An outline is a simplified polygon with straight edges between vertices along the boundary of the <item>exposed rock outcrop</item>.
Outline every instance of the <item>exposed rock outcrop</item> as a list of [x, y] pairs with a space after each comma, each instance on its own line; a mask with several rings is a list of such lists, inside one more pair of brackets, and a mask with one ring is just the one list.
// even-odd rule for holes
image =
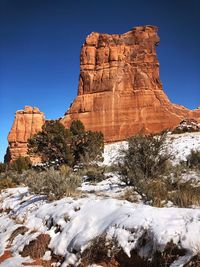
[[173, 128], [181, 121], [186, 118], [192, 118], [200, 121], [200, 110], [191, 111], [181, 106], [172, 104], [167, 97], [162, 88], [162, 84], [159, 77], [159, 64], [156, 52], [156, 46], [159, 42], [159, 38], [157, 34], [157, 27], [153, 26], [146, 26], [142, 27], [137, 27], [124, 34], [102, 34], [94, 32], [87, 37], [85, 43], [82, 48], [80, 63], [80, 77], [77, 97], [61, 121], [67, 128], [73, 119], [80, 119], [89, 130], [102, 131], [107, 142], [122, 140], [136, 133], [142, 132], [147, 133], [152, 133], [159, 132], [167, 128]]
[[200, 122], [195, 121], [197, 120], [191, 119], [186, 119], [182, 121], [181, 121], [179, 125], [173, 130], [173, 133], [177, 133], [178, 135], [178, 133], [191, 132], [196, 132], [200, 131]]
[[[183, 120], [193, 119], [200, 123], [200, 108], [193, 111], [179, 105], [172, 104], [164, 92], [162, 86], [159, 75], [159, 64], [156, 52], [156, 47], [159, 42], [159, 38], [157, 34], [157, 27], [153, 26], [142, 26], [137, 27], [126, 33], [122, 34], [102, 34], [94, 32], [87, 37], [81, 51], [80, 66], [80, 74], [78, 90], [78, 95], [63, 118], [59, 119], [66, 127], [70, 126], [72, 120], [78, 119], [82, 121], [87, 130], [100, 131], [104, 134], [105, 141], [108, 142], [123, 140], [137, 133], [154, 133], [159, 132], [165, 129], [173, 129]], [[25, 156], [27, 152], [27, 140], [40, 130], [45, 121], [44, 114], [36, 108], [27, 107], [22, 111], [17, 111], [14, 123], [8, 137], [9, 145], [7, 156], [8, 161], [15, 159], [20, 155]], [[36, 162], [39, 159], [31, 159]]]
[[[19, 157], [20, 156], [26, 156], [27, 154], [27, 140], [36, 133], [40, 131], [45, 121], [44, 113], [40, 112], [39, 108], [33, 107], [25, 106], [24, 110], [20, 110], [16, 112], [14, 122], [8, 137], [9, 146], [7, 152], [7, 161], [12, 161]], [[32, 162], [36, 162], [40, 159], [36, 158], [31, 158]]]

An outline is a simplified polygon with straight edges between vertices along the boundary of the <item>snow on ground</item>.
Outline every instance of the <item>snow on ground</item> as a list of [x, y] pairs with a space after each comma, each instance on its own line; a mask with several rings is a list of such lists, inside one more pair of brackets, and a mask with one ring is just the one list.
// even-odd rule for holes
[[[27, 258], [21, 258], [19, 252], [23, 250], [24, 246], [34, 239], [41, 233], [46, 233], [50, 235], [51, 239], [49, 247], [54, 253], [66, 257], [62, 267], [68, 266], [69, 263], [75, 267], [79, 257], [73, 251], [80, 252], [90, 245], [91, 240], [103, 233], [107, 233], [107, 237], [115, 238], [129, 257], [132, 249], [137, 249], [141, 256], [150, 256], [154, 251], [164, 249], [165, 245], [172, 240], [176, 244], [188, 251], [188, 255], [177, 260], [171, 267], [182, 266], [188, 259], [200, 246], [200, 208], [192, 209], [185, 209], [171, 207], [157, 208], [142, 204], [131, 203], [127, 201], [116, 199], [126, 188], [114, 173], [107, 174], [107, 179], [97, 184], [91, 184], [85, 181], [79, 189], [84, 196], [77, 198], [64, 198], [60, 200], [49, 202], [44, 197], [30, 194], [27, 187], [20, 187], [3, 191], [0, 195], [0, 257], [10, 243], [9, 239], [14, 230], [21, 226], [25, 226], [29, 229], [24, 235], [20, 235], [14, 238], [11, 248], [14, 257], [3, 262], [1, 266], [6, 267], [13, 266], [18, 267], [22, 266], [21, 263], [27, 261]], [[200, 133], [187, 133], [178, 135], [168, 135], [168, 142], [169, 150], [175, 156], [174, 162], [177, 163], [181, 160], [185, 160], [191, 149], [200, 150]], [[106, 145], [104, 153], [104, 165], [111, 165], [117, 161], [122, 150], [127, 148], [127, 142], [120, 142]], [[148, 235], [150, 242], [144, 247], [139, 247], [139, 241], [143, 235]], [[189, 176], [196, 179], [195, 173]], [[185, 180], [190, 179], [186, 176]]]
[[118, 197], [128, 188], [121, 180], [120, 182], [120, 178], [117, 174], [111, 173], [107, 173], [104, 175], [108, 177], [104, 180], [96, 184], [92, 184], [89, 182], [83, 182], [79, 190], [85, 193], [90, 193], [90, 194], [94, 193], [95, 194], [107, 196], [112, 197]]
[[195, 132], [191, 133], [175, 134], [169, 136], [168, 142], [169, 146], [169, 150], [175, 157], [174, 161], [177, 163], [181, 161], [186, 161], [188, 155], [190, 154], [191, 150], [200, 150], [200, 132]]
[[29, 243], [33, 239], [40, 233], [47, 233], [52, 237], [49, 246], [55, 254], [66, 256], [65, 262], [61, 265], [64, 267], [71, 263], [74, 267], [78, 259], [74, 251], [82, 251], [89, 245], [91, 240], [103, 233], [107, 233], [109, 237], [116, 238], [120, 245], [129, 257], [130, 251], [135, 248], [139, 250], [138, 246], [138, 242], [142, 235], [147, 233], [151, 241], [151, 246], [141, 248], [140, 254], [147, 256], [155, 251], [164, 249], [166, 243], [171, 241], [188, 250], [190, 254], [195, 253], [196, 249], [200, 247], [200, 241], [199, 237], [200, 231], [200, 209], [161, 208], [157, 208], [141, 204], [134, 204], [126, 201], [109, 198], [98, 197], [94, 195], [76, 199], [70, 198], [64, 198], [58, 201], [48, 202], [28, 193], [28, 189], [18, 188], [14, 189], [8, 189], [1, 194], [0, 209], [8, 210], [0, 215], [1, 224], [0, 233], [0, 253], [2, 254], [8, 244], [9, 235], [19, 226], [24, 225], [30, 229], [22, 237], [16, 237], [13, 243], [12, 250], [16, 256], [23, 249], [24, 245]]
[[124, 141], [120, 142], [119, 142], [108, 144], [106, 144], [104, 148], [104, 153], [103, 155], [104, 159], [103, 164], [109, 166], [117, 162], [119, 158], [120, 154], [121, 156], [121, 151], [128, 148], [128, 142]]
[[[192, 132], [194, 133], [173, 134], [169, 134], [167, 138], [167, 144], [169, 152], [171, 152], [174, 157], [173, 161], [174, 163], [178, 163], [181, 161], [186, 161], [187, 156], [189, 155], [192, 149], [195, 150], [200, 150], [200, 132]], [[104, 152], [104, 162], [102, 162], [106, 165], [111, 165], [117, 162], [118, 159], [121, 153], [121, 151], [128, 148], [128, 143], [125, 141], [121, 141], [123, 142], [118, 142], [110, 144], [105, 145]]]
[[[27, 263], [31, 261], [31, 259], [29, 257], [23, 258], [19, 255], [17, 255], [11, 258], [6, 259], [5, 261], [0, 264], [1, 267], [24, 267], [23, 263]], [[42, 267], [40, 266], [34, 265], [34, 267]]]

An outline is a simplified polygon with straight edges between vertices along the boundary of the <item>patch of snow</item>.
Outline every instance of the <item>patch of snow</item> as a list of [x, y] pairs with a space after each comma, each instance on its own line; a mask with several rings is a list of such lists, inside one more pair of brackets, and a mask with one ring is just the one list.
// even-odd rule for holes
[[[190, 154], [191, 150], [200, 150], [200, 132], [191, 132], [193, 133], [173, 134], [168, 134], [167, 139], [167, 143], [168, 151], [174, 156], [173, 163], [177, 164], [181, 161], [186, 161], [188, 155]], [[110, 144], [105, 145], [104, 150], [104, 159], [103, 164], [109, 166], [117, 162], [122, 154], [121, 150], [126, 150], [128, 147], [128, 142], [124, 141], [120, 142], [118, 142]]]
[[123, 142], [119, 142], [108, 144], [105, 145], [104, 150], [103, 156], [104, 158], [103, 164], [109, 166], [117, 162], [122, 153], [122, 151], [127, 149], [128, 147], [128, 142], [126, 141], [121, 141]]
[[173, 162], [176, 164], [180, 162], [181, 161], [185, 161], [187, 160], [187, 156], [191, 153], [191, 150], [200, 150], [200, 132], [195, 132], [191, 133], [175, 134], [169, 136], [168, 143], [169, 148], [169, 152], [171, 152], [174, 157], [174, 158]]
[[[27, 263], [31, 261], [31, 259], [29, 257], [23, 258], [19, 255], [17, 255], [13, 257], [5, 260], [5, 261], [0, 264], [1, 267], [23, 267], [26, 266], [22, 263]], [[34, 267], [43, 267], [40, 265], [34, 265]]]
[[[23, 224], [31, 230], [28, 231], [34, 230], [35, 234], [44, 233], [48, 233], [51, 237], [49, 247], [56, 254], [63, 255], [66, 259], [62, 266], [75, 265], [77, 261], [77, 255], [73, 252], [79, 252], [84, 250], [94, 238], [106, 232], [108, 237], [115, 238], [128, 256], [133, 248], [139, 250], [140, 255], [147, 256], [155, 251], [164, 249], [165, 245], [172, 240], [174, 243], [191, 252], [195, 252], [196, 248], [200, 246], [200, 241], [199, 237], [200, 229], [200, 209], [161, 208], [157, 208], [141, 204], [134, 204], [126, 201], [109, 198], [98, 197], [93, 194], [84, 198], [75, 199], [71, 198], [64, 198], [60, 200], [49, 203], [44, 200], [38, 202], [37, 208], [35, 208], [35, 202], [28, 201], [27, 205], [24, 206], [20, 213], [16, 214], [15, 220], [22, 216], [24, 219]], [[2, 213], [0, 218], [1, 222], [0, 227], [1, 253], [2, 253], [12, 232], [19, 226], [12, 219], [12, 209], [8, 214]], [[12, 189], [12, 194], [4, 194], [0, 208], [5, 207], [4, 203], [11, 203], [11, 199], [15, 199], [18, 195], [18, 204], [15, 200], [14, 210], [20, 204], [19, 189]], [[26, 232], [24, 239], [19, 237], [14, 240], [13, 245], [15, 256], [28, 241]], [[151, 241], [151, 247], [146, 247], [140, 248], [138, 242], [145, 233]]]
[[96, 184], [92, 184], [89, 182], [83, 182], [80, 188], [78, 189], [85, 193], [91, 193], [108, 195], [108, 193], [110, 197], [116, 197], [122, 194], [127, 188], [125, 185], [116, 174], [111, 173], [107, 173], [106, 175], [108, 178]]

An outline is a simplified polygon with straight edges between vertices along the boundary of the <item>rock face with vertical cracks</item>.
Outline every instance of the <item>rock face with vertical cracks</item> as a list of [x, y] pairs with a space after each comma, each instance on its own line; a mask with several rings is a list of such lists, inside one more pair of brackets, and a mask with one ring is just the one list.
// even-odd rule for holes
[[[28, 139], [41, 130], [43, 124], [44, 124], [45, 120], [44, 113], [40, 112], [41, 111], [37, 108], [33, 107], [25, 106], [24, 110], [20, 110], [16, 112], [14, 122], [8, 137], [9, 146], [7, 152], [7, 161], [12, 161], [19, 157], [20, 156], [27, 156], [27, 143]], [[31, 158], [32, 162], [36, 162], [41, 160], [38, 158]]]
[[159, 64], [156, 52], [156, 47], [159, 42], [159, 38], [157, 34], [157, 27], [153, 26], [143, 26], [137, 27], [126, 33], [122, 34], [102, 34], [94, 32], [87, 37], [85, 43], [82, 48], [80, 62], [80, 74], [78, 91], [78, 95], [61, 121], [68, 128], [72, 120], [77, 119], [81, 120], [87, 129], [95, 131], [102, 131], [104, 135], [105, 141], [109, 142], [123, 140], [137, 133], [156, 133], [168, 128], [173, 128], [183, 120], [191, 118], [200, 121], [200, 109], [191, 111], [181, 106], [172, 104], [164, 92], [162, 86], [159, 75]]
[[[137, 133], [156, 133], [169, 128], [175, 128], [181, 121], [192, 119], [200, 123], [200, 108], [193, 111], [189, 110], [184, 107], [177, 105], [171, 103], [163, 90], [159, 75], [159, 64], [156, 52], [156, 47], [159, 42], [159, 38], [157, 34], [157, 27], [153, 26], [143, 26], [134, 28], [128, 32], [123, 34], [102, 34], [94, 32], [87, 37], [81, 51], [80, 66], [80, 75], [78, 91], [78, 95], [65, 115], [60, 121], [68, 128], [72, 121], [78, 119], [83, 122], [87, 130], [100, 131], [104, 134], [105, 141], [108, 142], [123, 140]], [[15, 120], [8, 137], [9, 145], [7, 156], [8, 161], [16, 159], [19, 155], [23, 156], [27, 155], [27, 140], [40, 130], [45, 121], [44, 114], [36, 108], [26, 107], [24, 110], [16, 112]], [[32, 159], [33, 162], [38, 159]]]

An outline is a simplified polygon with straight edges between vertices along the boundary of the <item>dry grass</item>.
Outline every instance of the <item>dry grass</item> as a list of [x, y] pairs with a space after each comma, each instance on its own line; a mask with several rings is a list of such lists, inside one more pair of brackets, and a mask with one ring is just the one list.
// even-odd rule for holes
[[23, 257], [27, 257], [29, 256], [33, 259], [39, 258], [43, 257], [43, 256], [47, 250], [48, 249], [48, 245], [50, 241], [50, 236], [47, 234], [40, 234], [36, 239], [32, 241], [27, 245], [26, 245], [21, 253], [22, 258]]
[[7, 178], [3, 178], [1, 179], [0, 180], [0, 193], [1, 191], [2, 190], [7, 188], [11, 188], [16, 186], [16, 185], [11, 179]]
[[168, 178], [151, 180], [147, 181], [141, 180], [137, 187], [132, 187], [128, 188], [120, 198], [121, 199], [136, 203], [142, 200], [147, 203], [153, 206], [160, 207], [164, 207], [169, 200], [175, 205], [182, 208], [188, 208], [194, 206], [200, 206], [200, 187], [192, 183], [192, 181], [183, 182], [180, 178], [176, 179], [172, 182], [171, 178], [169, 176]]
[[[99, 264], [103, 262], [104, 262], [104, 266], [109, 266], [108, 264], [112, 262], [114, 262], [114, 256], [118, 253], [119, 249], [119, 248], [115, 240], [110, 240], [107, 239], [105, 234], [99, 236], [92, 240], [90, 246], [83, 252], [82, 257], [82, 265], [80, 266], [87, 266], [94, 263]], [[109, 265], [112, 266], [114, 265]]]
[[186, 182], [184, 183], [180, 183], [177, 185], [177, 189], [172, 192], [169, 194], [169, 198], [173, 203], [179, 207], [185, 208], [190, 207], [193, 205], [200, 206], [200, 186], [194, 187], [196, 186], [192, 186], [190, 182]]
[[126, 200], [130, 202], [137, 203], [139, 202], [141, 198], [139, 194], [133, 189], [135, 188], [129, 188], [125, 190], [122, 195], [120, 195], [119, 199], [122, 200]]
[[25, 182], [33, 193], [38, 194], [43, 194], [47, 195], [48, 199], [51, 200], [59, 199], [66, 196], [77, 196], [78, 192], [76, 189], [81, 183], [81, 179], [79, 175], [70, 170], [66, 171], [63, 170], [59, 171], [53, 169], [49, 169], [49, 170], [42, 172], [30, 171], [27, 175]]
[[168, 184], [162, 179], [158, 180], [156, 179], [157, 180], [152, 180], [144, 182], [142, 186], [143, 187], [143, 191], [146, 197], [147, 202], [149, 202], [154, 206], [158, 207], [162, 207], [166, 202], [168, 198]]
[[[105, 235], [102, 235], [96, 238], [92, 241], [90, 246], [82, 254], [82, 259], [81, 263], [78, 267], [85, 267], [89, 265], [96, 264], [106, 267], [168, 267], [176, 260], [181, 256], [186, 255], [187, 251], [184, 249], [178, 247], [178, 245], [174, 244], [173, 241], [167, 243], [165, 248], [163, 252], [158, 251], [154, 252], [153, 248], [154, 246], [152, 237], [151, 232], [145, 231], [138, 242], [138, 249], [131, 251], [131, 255], [129, 258], [123, 250], [118, 244], [116, 240], [107, 239]], [[139, 250], [146, 247], [151, 250], [149, 256], [151, 258], [143, 258], [139, 255], [138, 250]]]

